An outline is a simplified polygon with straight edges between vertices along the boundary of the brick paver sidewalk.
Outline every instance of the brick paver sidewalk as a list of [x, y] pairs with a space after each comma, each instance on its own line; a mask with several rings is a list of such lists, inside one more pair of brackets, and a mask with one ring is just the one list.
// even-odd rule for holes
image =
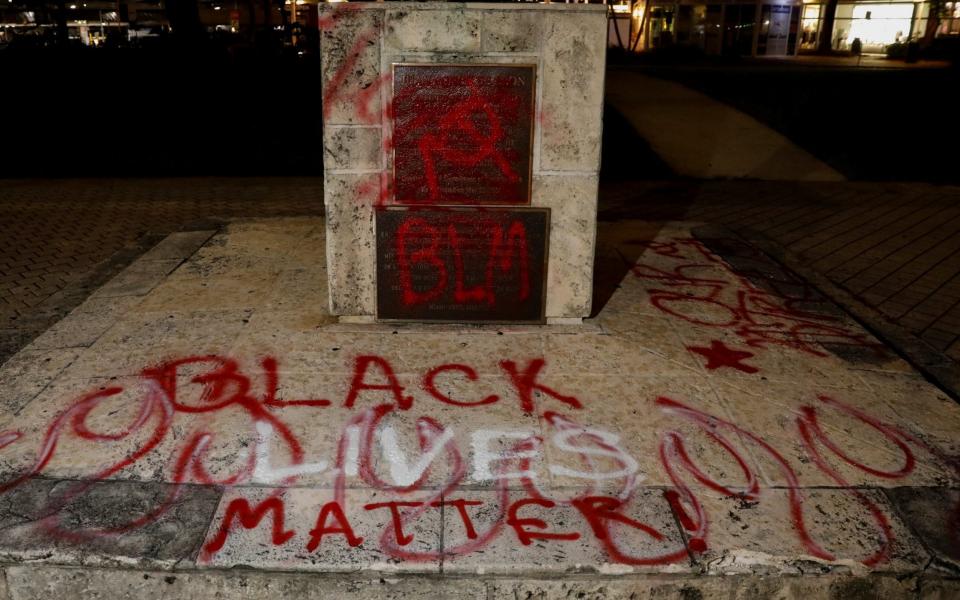
[[[0, 181], [0, 364], [37, 334], [56, 321], [83, 297], [63, 293], [71, 284], [79, 285], [98, 267], [107, 267], [100, 278], [101, 282], [125, 265], [104, 265], [111, 257], [149, 232], [153, 240], [202, 220], [237, 217], [282, 216], [322, 213], [322, 180], [318, 178], [248, 179], [193, 178], [161, 180]], [[135, 258], [139, 251], [135, 247], [126, 262]]]
[[603, 187], [607, 218], [625, 216], [653, 219], [688, 219], [723, 224], [740, 233], [765, 235], [893, 322], [901, 325], [956, 361], [960, 356], [960, 188], [915, 184], [862, 183], [798, 183], [731, 181], [695, 183], [657, 183], [620, 182]]
[[[601, 216], [697, 220], [724, 224], [739, 232], [759, 232], [772, 238], [894, 322], [899, 323], [956, 360], [960, 360], [960, 212], [960, 189], [916, 184], [733, 182], [618, 182], [601, 186]], [[201, 219], [316, 214], [322, 211], [322, 183], [319, 179], [196, 179], [27, 182], [0, 181], [0, 361], [61, 316], [68, 300], [57, 295], [148, 232], [162, 235]]]

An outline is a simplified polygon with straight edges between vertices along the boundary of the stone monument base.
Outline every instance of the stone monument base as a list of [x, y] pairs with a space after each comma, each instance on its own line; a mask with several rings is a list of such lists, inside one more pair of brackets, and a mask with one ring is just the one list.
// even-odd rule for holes
[[[531, 285], [527, 296], [496, 290], [496, 303], [517, 304], [517, 319], [506, 318], [499, 305], [478, 316], [458, 306], [438, 320], [575, 323], [591, 314], [606, 47], [606, 6], [585, 4], [379, 3], [321, 4], [320, 16], [324, 110], [324, 154], [327, 264], [330, 312], [345, 322], [372, 322], [378, 314], [378, 253], [377, 212], [381, 207], [454, 205], [516, 210], [550, 210], [545, 240], [546, 260], [537, 287]], [[460, 284], [461, 297], [478, 299], [484, 278], [468, 274]], [[542, 310], [531, 320], [530, 297], [544, 289]], [[450, 276], [445, 293], [454, 294], [454, 269], [447, 265]], [[394, 291], [414, 287], [403, 281], [393, 284]], [[425, 81], [428, 93], [410, 81]], [[462, 83], [475, 75], [480, 78], [471, 85]], [[448, 84], [446, 95], [436, 91]], [[506, 280], [499, 271], [493, 280]]]

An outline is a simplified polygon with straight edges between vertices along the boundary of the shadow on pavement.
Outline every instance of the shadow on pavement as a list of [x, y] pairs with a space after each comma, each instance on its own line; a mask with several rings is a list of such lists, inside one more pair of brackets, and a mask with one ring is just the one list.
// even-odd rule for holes
[[605, 103], [603, 121], [601, 167], [601, 181], [620, 181], [636, 179], [647, 180], [660, 180], [671, 179], [676, 176], [667, 164], [652, 150], [647, 142], [620, 112], [609, 103]]

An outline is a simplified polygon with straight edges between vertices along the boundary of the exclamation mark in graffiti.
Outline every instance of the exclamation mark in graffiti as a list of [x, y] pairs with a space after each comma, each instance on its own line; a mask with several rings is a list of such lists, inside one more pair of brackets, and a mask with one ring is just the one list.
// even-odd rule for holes
[[[666, 490], [665, 496], [673, 511], [683, 528], [689, 533], [696, 534], [700, 529], [683, 507], [679, 494], [676, 490]], [[689, 539], [688, 546], [694, 552], [701, 553], [706, 550], [706, 542], [702, 537], [696, 536]]]

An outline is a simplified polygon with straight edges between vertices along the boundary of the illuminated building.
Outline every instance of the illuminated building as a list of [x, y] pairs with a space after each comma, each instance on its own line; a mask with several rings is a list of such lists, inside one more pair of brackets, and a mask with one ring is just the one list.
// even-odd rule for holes
[[[735, 0], [707, 3], [695, 0], [640, 0], [631, 6], [625, 2], [616, 14], [622, 32], [629, 25], [628, 43], [638, 51], [677, 45], [696, 46], [708, 54], [730, 54], [754, 56], [787, 56], [820, 48], [830, 6], [829, 2], [816, 0], [788, 0], [747, 3]], [[836, 5], [829, 47], [837, 51], [849, 51], [855, 39], [859, 39], [864, 53], [882, 53], [891, 44], [920, 40], [925, 37], [931, 5], [929, 1], [896, 0], [888, 1], [839, 0]], [[939, 36], [960, 34], [960, 2], [947, 2], [935, 33]]]
[[[137, 41], [144, 42], [170, 31], [171, 25], [164, 0], [67, 0], [63, 5], [63, 20], [70, 41], [88, 46], [121, 45]], [[294, 21], [306, 26], [316, 26], [318, 0], [197, 0], [196, 9], [200, 24], [207, 32], [237, 32], [266, 26], [274, 28]], [[36, 39], [39, 45], [52, 43], [59, 17], [57, 1], [37, 2], [29, 0], [0, 0], [0, 44], [11, 43], [16, 37]]]

